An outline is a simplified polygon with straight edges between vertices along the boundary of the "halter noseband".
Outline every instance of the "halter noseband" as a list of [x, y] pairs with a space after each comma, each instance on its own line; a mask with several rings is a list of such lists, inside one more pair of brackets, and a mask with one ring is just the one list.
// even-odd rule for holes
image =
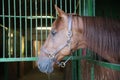
[[69, 61], [72, 56], [71, 56], [64, 62], [60, 62], [56, 61], [56, 57], [57, 53], [61, 51], [61, 50], [67, 46], [70, 48], [71, 47], [71, 43], [72, 31], [72, 16], [70, 16], [72, 15], [68, 16], [68, 29], [67, 38], [68, 38], [66, 42], [66, 43], [61, 46], [56, 50], [53, 52], [48, 51], [48, 50], [43, 47], [41, 49], [48, 57], [59, 65], [59, 66], [64, 67], [65, 67], [67, 61]]

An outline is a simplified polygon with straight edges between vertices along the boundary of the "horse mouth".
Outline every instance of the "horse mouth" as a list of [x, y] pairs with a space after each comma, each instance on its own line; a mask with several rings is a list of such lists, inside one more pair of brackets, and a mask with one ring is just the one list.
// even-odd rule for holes
[[54, 63], [51, 59], [47, 58], [42, 59], [40, 58], [37, 62], [38, 67], [41, 72], [48, 74], [53, 72], [54, 68], [53, 67]]

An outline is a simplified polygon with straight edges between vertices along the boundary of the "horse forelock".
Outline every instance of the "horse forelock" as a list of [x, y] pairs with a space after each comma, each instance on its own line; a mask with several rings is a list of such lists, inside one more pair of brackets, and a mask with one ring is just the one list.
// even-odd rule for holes
[[114, 56], [115, 55], [120, 57], [120, 22], [116, 20], [108, 19], [104, 18], [90, 17], [82, 17], [83, 21], [84, 33], [84, 37], [85, 37], [88, 44], [88, 48], [96, 50], [96, 52], [98, 52], [102, 54], [100, 55], [104, 55], [105, 51], [108, 55], [109, 54]]

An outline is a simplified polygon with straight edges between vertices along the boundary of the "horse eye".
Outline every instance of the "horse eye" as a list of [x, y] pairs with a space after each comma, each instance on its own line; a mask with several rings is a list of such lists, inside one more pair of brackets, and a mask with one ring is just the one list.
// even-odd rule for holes
[[53, 36], [57, 33], [55, 30], [52, 30], [51, 33]]

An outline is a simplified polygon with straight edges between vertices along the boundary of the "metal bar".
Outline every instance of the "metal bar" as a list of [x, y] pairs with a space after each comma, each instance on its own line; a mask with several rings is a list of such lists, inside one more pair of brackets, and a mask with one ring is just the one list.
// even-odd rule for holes
[[[52, 16], [52, 8], [53, 10], [52, 5], [52, 1], [50, 1], [50, 7], [51, 5], [50, 10], [50, 15]], [[51, 26], [52, 24], [52, 18], [51, 19]]]
[[23, 58], [0, 58], [0, 62], [13, 62], [26, 61], [37, 61], [39, 59], [36, 57], [27, 57]]
[[[55, 4], [57, 5], [57, 0], [55, 0]], [[57, 12], [56, 14], [56, 19], [57, 17]]]
[[22, 57], [22, 23], [21, 10], [21, 0], [19, 0], [19, 10], [20, 22], [20, 57]]
[[[3, 28], [3, 58], [5, 58], [5, 28]], [[3, 22], [3, 26], [5, 26], [5, 19], [4, 14], [5, 16], [4, 11], [4, 7], [5, 9], [4, 4], [4, 0], [2, 0], [2, 8], [3, 6], [2, 11], [2, 16], [3, 14], [2, 18]]]
[[[36, 52], [35, 56], [38, 56], [38, 33], [36, 28], [36, 49], [35, 54]], [[37, 17], [37, 0], [35, 0], [35, 12], [36, 20], [35, 18], [36, 26], [35, 26], [37, 29], [38, 25], [37, 20], [38, 22]]]
[[89, 62], [103, 67], [108, 68], [113, 70], [120, 71], [120, 65], [118, 64], [111, 63], [98, 61], [97, 60], [87, 59]]
[[69, 5], [70, 3], [70, 14], [72, 12], [71, 8], [72, 10], [71, 5], [71, 0], [70, 1]]
[[89, 16], [93, 16], [93, 11], [94, 13], [93, 8], [93, 0], [88, 0], [88, 14]]
[[83, 1], [79, 0], [79, 15], [82, 15], [82, 11], [81, 9], [82, 5], [81, 7], [82, 2]]
[[[77, 80], [77, 60], [73, 60], [73, 57], [72, 58], [72, 80]], [[73, 56], [75, 57], [78, 57], [76, 56], [77, 52], [77, 51], [76, 51]]]
[[94, 70], [94, 64], [92, 64], [91, 71], [91, 80], [94, 80], [94, 75], [95, 77]]
[[[33, 47], [32, 42], [32, 20], [31, 18], [30, 20], [30, 44], [31, 46], [30, 45], [31, 53], [31, 58], [32, 56], [33, 49], [32, 51], [33, 48], [32, 47]], [[32, 0], [30, 0], [30, 15], [32, 19], [32, 1]]]
[[[27, 47], [28, 49], [27, 44], [27, 19], [25, 17], [25, 57], [29, 56], [27, 54]], [[27, 16], [27, 4], [26, 0], [25, 1], [25, 16]]]
[[67, 0], [65, 0], [65, 11], [67, 14]]
[[74, 12], [76, 15], [76, 8], [77, 10], [76, 5], [76, 0], [74, 0]]
[[[43, 33], [42, 28], [43, 24], [42, 26], [43, 21], [42, 20], [44, 19], [41, 18], [40, 20], [42, 21], [40, 22], [41, 24], [41, 47], [43, 43]], [[42, 6], [42, 0], [40, 0], [40, 13], [41, 17], [42, 17], [42, 8], [43, 4]]]
[[[78, 80], [82, 80], [82, 68], [81, 63], [81, 59], [78, 59], [78, 71], [77, 69], [78, 73]], [[78, 56], [82, 56], [82, 49], [79, 49], [77, 53], [78, 53]]]
[[[14, 57], [16, 57], [16, 17], [14, 17]], [[14, 16], [16, 16], [16, 0], [14, 0]]]
[[[47, 7], [48, 3], [47, 5], [47, 0], [45, 0], [45, 14], [47, 18]], [[45, 21], [46, 19], [46, 24], [45, 22], [46, 28], [46, 39], [47, 37], [48, 32], [47, 29], [48, 24], [47, 26], [47, 24], [48, 22], [46, 17]]]
[[95, 16], [95, 0], [92, 0], [93, 6], [93, 16]]
[[[11, 16], [13, 15], [8, 16], [10, 15], [4, 15], [5, 18], [10, 18], [8, 17], [12, 18], [16, 17], [14, 18], [21, 18], [19, 17], [30, 19], [34, 19], [38, 18], [39, 20], [39, 18], [46, 19], [46, 18], [51, 19], [51, 18], [55, 19], [55, 17], [51, 16], [36, 16], [38, 17], [34, 16], [30, 17], [32, 16], [16, 16], [18, 15], [14, 16], [15, 15]], [[0, 15], [0, 17], [3, 17], [3, 15]]]
[[62, 10], [62, 0], [60, 0], [60, 7]]
[[[11, 24], [11, 21], [10, 23], [11, 18], [9, 17], [9, 22], [8, 35], [8, 39], [9, 37], [8, 42], [8, 53], [10, 59], [11, 56], [11, 26], [10, 28]], [[10, 16], [10, 1], [12, 0], [8, 0], [8, 15]]]
[[86, 5], [85, 4], [86, 0], [83, 0], [83, 9], [84, 7], [83, 12], [84, 17], [86, 14]]

